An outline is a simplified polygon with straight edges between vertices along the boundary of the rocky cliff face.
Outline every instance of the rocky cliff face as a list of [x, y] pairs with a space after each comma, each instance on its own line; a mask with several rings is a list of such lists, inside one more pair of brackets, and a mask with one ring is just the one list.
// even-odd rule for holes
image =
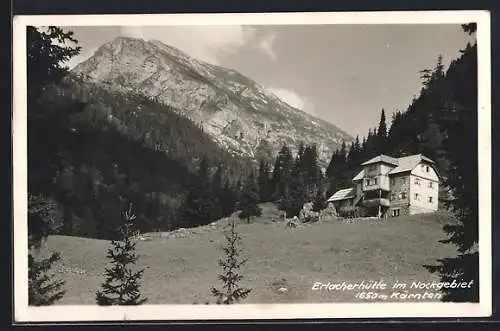
[[174, 48], [157, 41], [146, 41], [139, 39], [120, 37], [101, 46], [92, 57], [76, 66], [72, 72], [93, 81], [123, 92], [129, 91], [142, 94], [174, 107], [182, 114], [201, 126], [217, 143], [234, 154], [249, 156], [255, 158], [272, 155], [285, 143], [293, 149], [301, 141], [308, 145], [316, 142], [321, 162], [325, 164], [333, 152], [344, 140], [348, 142], [352, 140], [350, 136], [332, 124], [314, 117], [287, 104], [250, 79], [233, 70], [211, 65], [194, 59]]

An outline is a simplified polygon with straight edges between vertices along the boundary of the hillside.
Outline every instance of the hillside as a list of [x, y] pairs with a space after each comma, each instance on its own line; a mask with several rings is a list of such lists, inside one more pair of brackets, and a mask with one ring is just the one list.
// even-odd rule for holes
[[146, 231], [178, 227], [177, 211], [185, 195], [194, 184], [203, 182], [198, 175], [198, 168], [203, 159], [207, 160], [209, 174], [214, 173], [218, 164], [222, 164], [219, 185], [232, 186], [251, 166], [251, 160], [233, 156], [219, 146], [201, 129], [169, 107], [135, 94], [112, 91], [68, 76], [63, 82], [47, 87], [41, 102], [45, 115], [41, 117], [30, 116], [29, 161], [29, 192], [55, 201], [62, 214], [57, 219], [63, 234], [108, 239], [114, 235], [116, 226], [121, 222], [121, 214], [127, 202], [132, 202], [136, 208], [139, 230]]
[[118, 37], [100, 47], [91, 58], [77, 65], [71, 72], [87, 80], [98, 83], [115, 90], [138, 93], [154, 99], [161, 103], [171, 106], [203, 128], [218, 144], [235, 155], [241, 155], [253, 158], [266, 157], [276, 154], [277, 150], [285, 143], [295, 149], [300, 140], [306, 144], [317, 143], [320, 161], [325, 165], [333, 151], [339, 147], [343, 141], [352, 141], [350, 136], [332, 124], [314, 117], [287, 104], [255, 82], [235, 71], [199, 61], [172, 47], [159, 42], [123, 37]]
[[[445, 212], [379, 220], [327, 221], [293, 229], [286, 227], [283, 222], [272, 222], [271, 219], [279, 219], [279, 213], [272, 204], [265, 204], [263, 216], [258, 218], [251, 224], [239, 223], [236, 227], [243, 237], [244, 256], [250, 258], [243, 269], [244, 279], [241, 285], [254, 288], [246, 303], [303, 303], [326, 302], [358, 302], [362, 299], [353, 298], [354, 292], [330, 291], [311, 291], [314, 282], [327, 282], [383, 281], [391, 285], [395, 281], [410, 283], [412, 281], [439, 281], [438, 276], [429, 273], [422, 265], [436, 263], [436, 259], [448, 256], [454, 256], [456, 252], [453, 246], [440, 244], [437, 240], [444, 239], [443, 225], [452, 221], [451, 215]], [[139, 267], [146, 267], [142, 284], [142, 293], [149, 298], [149, 304], [184, 304], [214, 302], [209, 293], [209, 285], [219, 285], [217, 278], [218, 269], [217, 260], [221, 255], [220, 245], [223, 241], [221, 227], [228, 220], [220, 220], [216, 226], [180, 231], [180, 235], [163, 237], [151, 233], [152, 241], [138, 241]], [[58, 304], [94, 304], [94, 294], [103, 280], [102, 273], [106, 265], [105, 253], [109, 245], [109, 241], [63, 236], [50, 236], [43, 251], [54, 250], [62, 253], [62, 264], [54, 267], [58, 276], [66, 280], [67, 293]], [[422, 293], [411, 289], [409, 293]], [[386, 290], [379, 293], [391, 293]]]

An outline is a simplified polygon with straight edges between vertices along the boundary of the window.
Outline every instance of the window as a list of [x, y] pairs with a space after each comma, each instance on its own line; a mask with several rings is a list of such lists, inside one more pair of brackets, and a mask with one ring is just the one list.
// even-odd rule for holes
[[426, 172], [429, 172], [429, 166], [426, 166]]
[[420, 197], [418, 193], [415, 193], [414, 198], [416, 200], [420, 200]]
[[400, 196], [402, 200], [403, 199], [406, 199], [406, 192], [401, 192]]
[[392, 193], [390, 199], [392, 200], [390, 201], [396, 200], [396, 194], [394, 193]]
[[433, 201], [433, 197], [429, 197], [428, 199], [429, 203], [432, 203]]
[[395, 178], [391, 178], [391, 185], [395, 185]]
[[406, 184], [406, 178], [401, 178], [401, 183], [402, 185]]
[[433, 182], [429, 182], [428, 185], [429, 188], [433, 188]]
[[393, 209], [392, 212], [392, 216], [395, 217], [399, 216], [400, 214], [400, 209]]
[[374, 178], [373, 181], [373, 185], [377, 185], [377, 178]]
[[377, 165], [371, 165], [369, 168], [369, 170], [370, 172], [378, 170], [377, 169]]
[[415, 182], [414, 180], [415, 185], [420, 185], [420, 179], [419, 178], [415, 178]]

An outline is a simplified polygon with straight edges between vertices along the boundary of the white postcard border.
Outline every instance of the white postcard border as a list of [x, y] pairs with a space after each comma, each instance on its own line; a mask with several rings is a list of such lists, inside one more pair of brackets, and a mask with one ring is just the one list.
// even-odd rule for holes
[[[413, 12], [363, 12], [317, 13], [215, 14], [160, 14], [138, 15], [60, 15], [16, 16], [13, 23], [13, 156], [14, 238], [14, 318], [16, 322], [54, 322], [144, 320], [209, 320], [331, 318], [365, 318], [484, 317], [490, 316], [492, 311], [491, 202], [491, 81], [490, 16], [488, 11], [417, 11]], [[480, 303], [361, 303], [279, 304], [203, 305], [147, 305], [131, 307], [68, 306], [28, 307], [27, 243], [27, 170], [26, 27], [30, 25], [41, 26], [53, 25], [64, 26], [142, 26], [165, 25], [234, 25], [345, 24], [460, 24], [477, 22], [478, 64], [478, 88], [479, 222]]]

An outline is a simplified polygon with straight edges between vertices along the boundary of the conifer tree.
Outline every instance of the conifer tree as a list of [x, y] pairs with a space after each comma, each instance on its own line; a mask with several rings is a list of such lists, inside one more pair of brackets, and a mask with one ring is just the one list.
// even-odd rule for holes
[[285, 215], [288, 219], [289, 218], [293, 216], [292, 214], [293, 204], [294, 206], [293, 196], [291, 192], [291, 188], [288, 184], [287, 186], [285, 186], [283, 194], [282, 194], [277, 202], [278, 208], [280, 210], [285, 211]]
[[220, 202], [221, 200], [221, 205], [222, 217], [226, 217], [230, 215], [235, 211], [237, 199], [237, 190], [232, 188], [230, 184], [229, 179], [226, 179], [226, 181], [223, 188], [222, 187], [221, 197]]
[[363, 138], [361, 142], [360, 147], [359, 157], [361, 162], [367, 161], [366, 160], [366, 154], [367, 141], [366, 136], [363, 136]]
[[240, 200], [241, 195], [243, 186], [243, 181], [241, 176], [237, 181], [234, 187], [235, 206], [236, 209], [238, 209], [237, 206]]
[[272, 176], [272, 183], [274, 199], [277, 200], [281, 199], [282, 195], [284, 194], [285, 188], [288, 184], [290, 180], [292, 167], [293, 167], [293, 157], [291, 151], [287, 145], [283, 145], [278, 154], [276, 158]]
[[399, 132], [401, 124], [402, 119], [402, 115], [400, 111], [396, 111], [392, 116], [391, 125], [388, 131], [387, 138], [387, 149], [389, 153], [395, 156], [401, 155], [397, 149], [398, 145], [401, 141], [400, 132]]
[[270, 193], [271, 188], [270, 171], [268, 162], [262, 159], [260, 162], [259, 169], [258, 182], [259, 194], [259, 198], [260, 202], [267, 202], [271, 200], [271, 191]]
[[68, 68], [64, 66], [65, 62], [79, 54], [82, 46], [78, 46], [78, 41], [74, 39], [72, 30], [65, 32], [61, 27], [51, 26], [44, 30], [33, 26], [27, 26], [27, 55], [28, 112], [37, 111], [34, 107], [48, 84], [59, 82], [68, 72]]
[[139, 282], [145, 269], [135, 271], [130, 267], [137, 262], [138, 257], [135, 251], [136, 243], [133, 238], [134, 232], [134, 222], [135, 218], [130, 205], [128, 209], [124, 214], [125, 222], [119, 229], [120, 235], [119, 241], [111, 241], [112, 248], [108, 249], [107, 256], [111, 261], [112, 265], [105, 269], [105, 281], [102, 285], [102, 289], [96, 292], [96, 301], [98, 305], [140, 305], [147, 301], [146, 297], [141, 299], [140, 286]]
[[299, 165], [299, 173], [302, 177], [305, 191], [305, 199], [310, 202], [314, 197], [316, 193], [316, 190], [321, 180], [321, 170], [318, 163], [318, 156], [317, 149], [315, 144], [306, 147]]
[[330, 162], [327, 169], [327, 173], [326, 173], [329, 185], [327, 192], [328, 196], [332, 194], [339, 189], [344, 188], [346, 180], [347, 175], [346, 174], [347, 169], [346, 158], [346, 145], [344, 141], [340, 149], [336, 150], [333, 154]]
[[209, 173], [209, 166], [207, 157], [203, 157], [200, 163], [196, 180], [190, 187], [186, 197], [184, 200], [179, 212], [181, 225], [182, 224], [187, 227], [191, 227], [201, 225], [208, 224], [215, 219], [217, 212], [216, 205], [214, 204]]
[[377, 135], [380, 137], [386, 137], [387, 135], [387, 129], [386, 122], [385, 111], [382, 107], [381, 114], [381, 115], [378, 128], [377, 131]]
[[[446, 77], [452, 88], [453, 98], [445, 109], [445, 117], [447, 133], [444, 143], [449, 161], [449, 176], [444, 183], [452, 189], [454, 197], [450, 204], [459, 221], [455, 224], [446, 225], [443, 230], [450, 236], [442, 243], [451, 243], [457, 247], [458, 255], [453, 258], [446, 258], [438, 260], [439, 266], [425, 266], [432, 272], [439, 273], [442, 281], [448, 282], [465, 280], [472, 281], [472, 288], [443, 288], [443, 301], [466, 302], [477, 302], [479, 298], [479, 252], [473, 248], [479, 239], [478, 224], [479, 209], [477, 197], [478, 192], [477, 135], [477, 44], [467, 46], [459, 60], [451, 64]], [[475, 33], [475, 25], [463, 25], [464, 31], [470, 34]]]
[[356, 138], [354, 142], [352, 142], [347, 158], [348, 179], [351, 180], [353, 176], [354, 176], [360, 171], [361, 167], [361, 163], [363, 162], [362, 158], [362, 154], [361, 145], [359, 141], [359, 136], [356, 136]]
[[347, 162], [347, 146], [345, 142], [346, 141], [343, 141], [339, 154], [339, 173], [338, 182], [337, 184], [339, 189], [344, 188], [345, 188], [350, 185], [350, 180], [348, 172], [349, 170]]
[[240, 256], [242, 250], [239, 246], [241, 243], [241, 237], [235, 228], [235, 222], [233, 218], [229, 223], [229, 229], [225, 231], [225, 235], [226, 243], [222, 248], [225, 255], [224, 259], [219, 259], [218, 262], [219, 266], [222, 267], [222, 273], [218, 275], [218, 279], [222, 282], [222, 288], [211, 287], [210, 291], [213, 296], [215, 296], [218, 304], [235, 304], [246, 298], [250, 293], [252, 289], [240, 287], [239, 283], [242, 281], [243, 277], [239, 272], [242, 267], [247, 261], [247, 259], [241, 259]]
[[[41, 243], [49, 234], [56, 233], [60, 230], [60, 226], [54, 224], [54, 213], [58, 208], [54, 202], [33, 192], [33, 178], [41, 178], [41, 180], [50, 183], [54, 178], [54, 163], [60, 162], [60, 157], [48, 154], [46, 148], [36, 148], [39, 146], [52, 145], [53, 140], [44, 133], [49, 132], [51, 120], [47, 120], [51, 115], [47, 109], [41, 105], [42, 96], [48, 85], [59, 82], [68, 72], [64, 62], [79, 54], [81, 49], [71, 31], [65, 32], [60, 27], [50, 26], [43, 30], [29, 25], [26, 30], [27, 52], [27, 94], [28, 132], [28, 153], [30, 172], [28, 187], [28, 293], [28, 304], [33, 305], [49, 305], [60, 299], [66, 292], [61, 288], [65, 283], [48, 275], [53, 264], [60, 259], [60, 254], [56, 252], [46, 259], [37, 260], [32, 253], [40, 248]], [[39, 168], [38, 177], [34, 176], [31, 171], [37, 164]], [[66, 109], [64, 116], [71, 112]]]
[[354, 163], [358, 165], [358, 168], [362, 162], [361, 156], [362, 148], [361, 144], [359, 140], [359, 136], [357, 134], [354, 145], [356, 153], [355, 163], [354, 161]]
[[382, 109], [378, 128], [377, 133], [377, 153], [380, 154], [386, 154], [387, 152], [387, 129], [385, 113], [384, 109]]
[[374, 137], [370, 128], [369, 135], [369, 140], [363, 139], [363, 146], [359, 140], [359, 136], [357, 136], [355, 140], [351, 144], [348, 152], [345, 140], [342, 144], [340, 150], [335, 151], [328, 166], [326, 173], [329, 183], [329, 187], [326, 193], [329, 195], [340, 189], [348, 187], [351, 183], [352, 177], [359, 171], [361, 162], [363, 162], [364, 154], [367, 150], [367, 146], [371, 147], [367, 144], [374, 146]]
[[369, 129], [365, 145], [363, 151], [363, 162], [364, 162], [374, 157], [378, 154], [377, 147], [377, 141], [376, 143], [377, 137], [376, 130], [374, 129]]
[[251, 173], [246, 182], [241, 193], [239, 204], [240, 212], [237, 216], [241, 219], [246, 219], [247, 223], [250, 223], [250, 218], [253, 216], [259, 216], [262, 214], [262, 210], [258, 205], [259, 199], [258, 188], [255, 182], [253, 173]]
[[477, 24], [475, 23], [466, 23], [468, 24], [461, 24], [463, 31], [469, 35], [470, 35], [474, 34], [477, 30]]
[[46, 305], [50, 305], [62, 298], [67, 290], [62, 289], [65, 282], [55, 278], [50, 273], [50, 269], [54, 263], [60, 260], [60, 254], [56, 252], [51, 254], [48, 258], [43, 258], [38, 260], [33, 256], [33, 252], [39, 250], [42, 242], [49, 235], [58, 231], [58, 226], [55, 220], [58, 213], [56, 204], [52, 201], [41, 196], [35, 196], [28, 194], [28, 247], [29, 251], [28, 258], [28, 293], [29, 305], [39, 306]]
[[302, 176], [300, 167], [301, 163], [299, 158], [297, 158], [292, 170], [290, 182], [288, 186], [288, 190], [287, 195], [289, 196], [284, 197], [286, 204], [285, 210], [287, 217], [291, 217], [298, 216], [303, 206], [306, 201], [307, 197], [306, 185], [304, 176]]
[[298, 147], [297, 151], [296, 160], [300, 160], [302, 159], [306, 149], [306, 147], [303, 141], [300, 141]]
[[443, 157], [444, 152], [442, 148], [442, 144], [443, 136], [441, 132], [439, 127], [435, 121], [432, 113], [428, 116], [427, 127], [420, 137], [420, 141], [419, 152], [433, 160], [437, 163], [439, 168], [443, 173], [447, 173], [445, 167], [445, 163]]
[[222, 165], [220, 163], [212, 177], [212, 186], [211, 184], [212, 196], [213, 212], [212, 219], [220, 219], [223, 215], [222, 199], [225, 197], [223, 197], [222, 176]]
[[312, 211], [317, 212], [318, 212], [326, 208], [327, 206], [325, 197], [321, 188], [318, 188], [312, 207]]
[[333, 152], [326, 170], [325, 175], [328, 179], [332, 179], [335, 175], [335, 173], [337, 165], [339, 152], [340, 151], [336, 150]]
[[437, 84], [440, 80], [444, 78], [444, 66], [442, 62], [443, 58], [441, 54], [438, 57], [436, 66], [432, 69], [425, 69], [420, 71], [423, 86], [421, 94], [421, 97], [429, 94], [430, 93], [436, 92], [436, 88], [438, 88]]
[[60, 260], [60, 253], [53, 253], [50, 257], [37, 261], [35, 259], [32, 254], [28, 254], [28, 289], [29, 305], [40, 306], [51, 305], [62, 298], [67, 291], [61, 288], [64, 286], [65, 282], [57, 279], [53, 279], [49, 272], [55, 262]]

